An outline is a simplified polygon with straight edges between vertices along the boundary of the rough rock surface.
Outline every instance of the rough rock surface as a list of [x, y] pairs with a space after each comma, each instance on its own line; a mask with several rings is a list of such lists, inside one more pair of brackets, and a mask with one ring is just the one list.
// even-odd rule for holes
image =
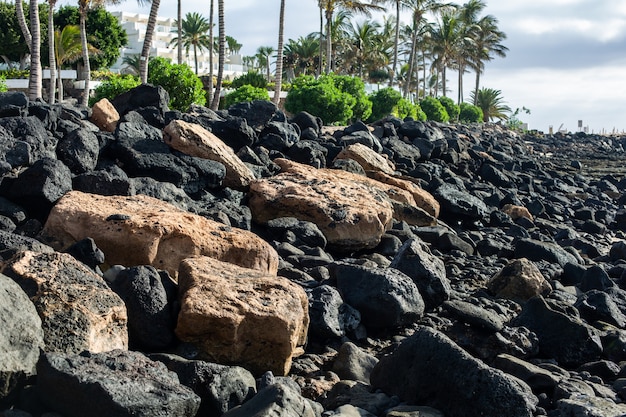
[[40, 351], [44, 346], [44, 341], [41, 321], [34, 306], [20, 286], [7, 276], [0, 274], [0, 320], [3, 324], [0, 328], [0, 405], [9, 397], [13, 397], [19, 388], [25, 384], [26, 378], [35, 373], [35, 367], [39, 358]]
[[506, 266], [491, 278], [487, 285], [488, 290], [499, 297], [507, 298], [524, 301], [547, 292], [551, 290], [550, 284], [544, 277], [534, 263], [525, 258], [510, 260]]
[[303, 289], [283, 278], [221, 262], [207, 257], [186, 258], [180, 265], [179, 286], [181, 308], [175, 333], [181, 340], [195, 344], [204, 358], [221, 363], [240, 364], [258, 375], [268, 370], [283, 376], [289, 371], [293, 355], [300, 355], [306, 338], [309, 320], [308, 313], [308, 299]]
[[140, 353], [129, 351], [114, 350], [106, 353], [79, 355], [72, 355], [57, 353], [48, 353], [44, 355], [38, 366], [37, 386], [46, 405], [67, 417], [81, 417], [87, 415], [97, 417], [125, 416], [166, 417], [181, 417], [194, 416], [199, 407], [200, 398], [190, 389], [180, 384], [176, 374], [169, 371], [162, 363], [152, 361]]
[[199, 125], [177, 120], [169, 123], [163, 131], [163, 136], [165, 143], [175, 149], [189, 155], [201, 158], [217, 161], [223, 164], [226, 168], [226, 175], [224, 179], [224, 185], [235, 188], [244, 188], [248, 186], [250, 182], [255, 179], [253, 172], [235, 155], [234, 151], [229, 147], [219, 138]]
[[93, 105], [92, 112], [91, 121], [102, 130], [109, 132], [114, 132], [120, 118], [119, 114], [111, 102], [107, 99], [103, 98]]
[[78, 353], [83, 351], [100, 352], [128, 348], [127, 313], [124, 303], [106, 284], [103, 278], [68, 254], [56, 253], [40, 253], [24, 251], [2, 265], [2, 273], [12, 278], [23, 288], [34, 304], [41, 319], [44, 334], [45, 350], [49, 352]]
[[250, 232], [232, 228], [191, 213], [185, 212], [159, 200], [142, 195], [127, 197], [115, 196], [107, 197], [73, 191], [67, 194], [56, 204], [45, 225], [43, 233], [58, 250], [90, 236], [105, 254], [106, 262], [110, 265], [119, 264], [127, 266], [149, 265], [166, 270], [175, 278], [180, 262], [185, 258], [196, 255], [212, 256], [218, 259], [273, 274], [277, 273], [278, 255], [267, 243]]
[[356, 161], [366, 171], [380, 171], [388, 174], [393, 175], [395, 171], [395, 167], [393, 163], [369, 147], [359, 143], [355, 143], [346, 147], [337, 155], [336, 159], [351, 159]]

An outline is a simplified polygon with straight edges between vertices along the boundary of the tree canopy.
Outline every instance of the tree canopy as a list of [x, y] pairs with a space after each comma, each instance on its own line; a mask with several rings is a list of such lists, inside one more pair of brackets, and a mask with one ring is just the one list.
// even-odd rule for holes
[[[15, 3], [10, 3], [0, 2], [0, 34], [0, 56], [8, 66], [24, 65], [24, 59], [28, 56], [29, 52], [28, 46], [21, 32], [16, 16]], [[42, 2], [39, 6], [39, 17], [42, 43], [47, 44], [48, 11], [49, 9], [48, 4]], [[43, 64], [47, 64], [47, 45], [42, 51]], [[29, 20], [29, 8], [27, 3], [24, 3], [24, 8], [25, 18]]]

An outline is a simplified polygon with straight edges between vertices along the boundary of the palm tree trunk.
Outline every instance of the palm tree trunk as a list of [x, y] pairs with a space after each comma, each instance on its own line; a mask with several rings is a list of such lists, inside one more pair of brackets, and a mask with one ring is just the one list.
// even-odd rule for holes
[[56, 85], [56, 61], [55, 54], [54, 31], [54, 9], [56, 0], [49, 0], [48, 25], [49, 54], [50, 83], [49, 88], [49, 103], [53, 105], [55, 101]]
[[210, 108], [215, 111], [219, 106], [221, 90], [225, 58], [225, 46], [226, 42], [225, 37], [224, 8], [224, 0], [218, 0], [218, 15], [219, 37], [218, 73], [216, 82], [216, 86]]
[[42, 82], [40, 48], [41, 37], [40, 34], [40, 27], [38, 5], [37, 0], [30, 0], [30, 12], [31, 52], [31, 60], [29, 82], [29, 99], [34, 100], [42, 97]]
[[[210, 30], [209, 37], [209, 67], [210, 65], [209, 73], [209, 77], [208, 94], [209, 100], [211, 100], [214, 86], [213, 81], [213, 67], [214, 45], [213, 28], [214, 24], [213, 20], [214, 14], [214, 0], [210, 0], [209, 21]], [[209, 106], [212, 103], [208, 102]]]
[[332, 25], [332, 12], [328, 9], [326, 9], [326, 61], [327, 59], [326, 66], [326, 74], [330, 73], [332, 69], [332, 41], [331, 37]]
[[59, 64], [58, 68], [57, 75], [58, 82], [57, 80], [58, 91], [58, 95], [57, 98], [58, 102], [63, 102], [64, 98], [64, 90], [61, 73], [61, 67]]
[[462, 63], [459, 63], [458, 85], [458, 91], [457, 104], [460, 105], [460, 104], [463, 100], [463, 79], [464, 67]]
[[86, 107], [88, 105], [88, 101], [90, 92], [90, 67], [88, 47], [87, 41], [86, 26], [86, 17], [87, 9], [86, 11], [86, 5], [79, 10], [80, 19], [79, 19], [81, 42], [82, 54], [84, 66], [83, 72], [85, 85], [81, 100], [81, 105]]
[[158, 11], [160, 3], [160, 0], [151, 0], [151, 8], [148, 21], [142, 50], [140, 60], [140, 79], [143, 84], [147, 83], [148, 71], [148, 63], [154, 30], [156, 25], [156, 21], [158, 16]]
[[32, 40], [31, 34], [26, 21], [24, 13], [23, 8], [22, 0], [15, 0], [16, 13], [19, 25], [27, 45], [29, 50], [29, 52], [31, 48]]
[[323, 48], [324, 46], [322, 40], [324, 31], [323, 30], [323, 8], [321, 2], [319, 4], [319, 9], [320, 13], [319, 18], [320, 22], [319, 39], [319, 52], [318, 67], [316, 71], [316, 78], [320, 77], [323, 66]]
[[395, 0], [396, 6], [396, 24], [395, 33], [393, 62], [392, 67], [390, 72], [389, 83], [389, 87], [393, 86], [395, 76], [397, 68], [398, 55], [400, 23], [400, 0]]
[[194, 60], [195, 70], [195, 74], [198, 75], [198, 69], [197, 52], [197, 47], [195, 43], [193, 44]]
[[423, 73], [423, 98], [427, 97], [426, 96], [427, 82], [426, 60], [426, 52], [424, 48], [423, 47], [421, 51], [422, 53], [422, 61], [423, 69], [422, 67]]
[[480, 70], [477, 70], [476, 73], [474, 96], [474, 100], [473, 105], [477, 105], [478, 94], [480, 77]]
[[275, 84], [273, 102], [278, 106], [280, 99], [281, 86], [282, 82], [283, 62], [283, 52], [284, 22], [285, 4], [285, 0], [281, 0], [280, 6], [279, 19], [278, 49], [276, 67], [275, 80]]
[[442, 81], [443, 97], [446, 97], [447, 92], [446, 81], [446, 72], [447, 66], [444, 62], [442, 65]]
[[418, 25], [414, 24], [414, 30], [412, 38], [410, 54], [409, 55], [409, 66], [406, 77], [405, 82], [403, 95], [405, 99], [409, 96], [411, 79], [414, 68], [415, 55], [416, 51], [417, 39], [417, 26]]
[[178, 38], [177, 53], [177, 58], [178, 64], [182, 64], [183, 60], [182, 47], [182, 6], [181, 7], [182, 0], [177, 0], [177, 34]]

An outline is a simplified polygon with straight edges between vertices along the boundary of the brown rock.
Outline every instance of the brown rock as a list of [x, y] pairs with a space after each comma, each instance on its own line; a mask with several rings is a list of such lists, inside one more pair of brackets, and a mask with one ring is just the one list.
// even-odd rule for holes
[[487, 284], [488, 290], [497, 296], [503, 298], [525, 301], [533, 297], [541, 294], [551, 289], [550, 285], [533, 262], [525, 258], [521, 258], [512, 260], [501, 270], [493, 276]]
[[188, 155], [220, 162], [226, 167], [226, 175], [223, 182], [225, 186], [236, 188], [246, 188], [255, 177], [254, 173], [245, 165], [228, 145], [212, 133], [197, 124], [190, 123], [180, 120], [174, 120], [167, 125], [163, 131], [163, 136], [165, 143], [175, 149]]
[[92, 115], [90, 120], [103, 131], [114, 132], [118, 122], [121, 117], [111, 102], [108, 99], [104, 98], [95, 103], [92, 109]]
[[395, 166], [392, 161], [389, 160], [369, 147], [359, 143], [350, 145], [344, 149], [336, 156], [335, 160], [340, 159], [351, 159], [359, 163], [365, 171], [383, 172], [390, 175], [393, 175], [395, 171]]
[[183, 341], [195, 344], [200, 350], [203, 357], [211, 361], [242, 366], [257, 374], [270, 370], [279, 375], [286, 375], [290, 368], [292, 357], [301, 354], [306, 338], [309, 320], [307, 295], [302, 288], [286, 279], [247, 269], [206, 257], [193, 257], [181, 262], [179, 273], [179, 294], [181, 308], [176, 329], [177, 336]]
[[436, 218], [439, 216], [440, 208], [440, 204], [430, 193], [411, 181], [391, 176], [381, 172], [368, 172], [368, 177], [385, 184], [397, 187], [408, 192], [412, 196], [416, 206], [427, 212], [430, 215]]
[[526, 207], [515, 205], [510, 204], [506, 204], [501, 210], [508, 215], [514, 220], [521, 218], [525, 218], [531, 221], [534, 221], [533, 217]]
[[127, 266], [149, 265], [168, 271], [172, 277], [176, 276], [180, 262], [189, 256], [202, 255], [276, 275], [279, 256], [270, 245], [251, 232], [234, 228], [179, 209], [166, 202], [143, 195], [129, 196], [103, 196], [71, 191], [60, 199], [52, 210], [44, 227], [42, 234], [58, 251], [90, 236], [104, 253], [108, 265], [120, 264]]
[[34, 304], [41, 319], [44, 335], [45, 350], [49, 352], [60, 352], [77, 354], [85, 350], [92, 352], [100, 352], [128, 348], [127, 313], [124, 303], [107, 285], [102, 277], [68, 254], [60, 253], [43, 253], [23, 251], [2, 265], [2, 273], [14, 279], [24, 290]]
[[255, 181], [250, 184], [250, 196], [249, 205], [255, 221], [263, 223], [278, 217], [292, 217], [315, 223], [325, 235], [329, 244], [336, 248], [348, 251], [376, 247], [386, 230], [390, 228], [393, 216], [393, 207], [389, 199], [381, 189], [367, 184], [370, 180], [364, 177], [338, 170], [316, 169], [309, 166], [278, 158], [274, 162], [280, 165], [284, 171], [273, 177]]

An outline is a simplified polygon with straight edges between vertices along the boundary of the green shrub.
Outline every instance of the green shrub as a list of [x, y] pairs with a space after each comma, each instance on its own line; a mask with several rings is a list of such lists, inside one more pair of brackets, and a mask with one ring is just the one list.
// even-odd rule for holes
[[242, 86], [247, 85], [251, 85], [251, 86], [264, 89], [267, 88], [267, 81], [263, 75], [255, 71], [250, 71], [236, 78], [232, 82], [230, 88], [237, 89]]
[[405, 119], [406, 117], [410, 117], [416, 120], [417, 114], [417, 106], [410, 102], [409, 100], [403, 98], [399, 100], [392, 113], [394, 115], [401, 119]]
[[346, 124], [353, 116], [353, 108], [357, 102], [356, 98], [349, 94], [340, 90], [335, 84], [332, 75], [320, 77], [316, 80], [313, 76], [307, 75], [296, 77], [285, 100], [285, 109], [289, 112], [294, 114], [301, 111], [305, 111], [322, 119], [325, 124]]
[[459, 121], [462, 123], [475, 123], [483, 121], [483, 114], [482, 110], [478, 107], [468, 103], [461, 103], [460, 108]]
[[443, 96], [438, 98], [438, 99], [445, 109], [448, 114], [450, 121], [457, 121], [460, 113], [460, 108], [452, 99], [448, 97]]
[[114, 99], [115, 97], [141, 84], [138, 77], [130, 75], [116, 75], [110, 77], [109, 80], [102, 83], [94, 90], [94, 95], [89, 100], [89, 105], [92, 106], [101, 99], [106, 98], [110, 100]]
[[416, 115], [415, 120], [424, 121], [428, 120], [427, 119], [427, 116], [420, 106], [420, 105], [417, 104], [415, 105], [416, 109]]
[[257, 100], [265, 100], [269, 101], [270, 99], [267, 89], [255, 87], [251, 85], [243, 85], [234, 91], [226, 95], [222, 101], [225, 109], [237, 103], [243, 102], [247, 102]]
[[21, 70], [13, 68], [8, 69], [0, 71], [0, 75], [5, 79], [28, 79], [30, 75], [30, 71], [28, 70]]
[[173, 64], [167, 59], [157, 57], [149, 61], [148, 68], [148, 83], [161, 86], [169, 93], [170, 99], [169, 106], [173, 109], [182, 111], [186, 111], [191, 104], [205, 105], [206, 101], [202, 82], [189, 66], [185, 64]]
[[365, 89], [365, 84], [361, 78], [344, 75], [330, 75], [336, 87], [342, 92], [350, 94], [356, 101], [352, 109], [353, 114], [352, 117], [353, 120], [360, 120], [364, 121], [368, 120], [372, 112], [372, 103], [367, 96]]
[[448, 122], [450, 118], [445, 108], [438, 99], [428, 96], [423, 99], [420, 103], [420, 106], [426, 115], [428, 120], [440, 122]]
[[372, 104], [372, 111], [369, 120], [372, 122], [377, 121], [393, 113], [394, 109], [402, 98], [401, 93], [391, 87], [387, 87], [370, 94], [369, 98]]

